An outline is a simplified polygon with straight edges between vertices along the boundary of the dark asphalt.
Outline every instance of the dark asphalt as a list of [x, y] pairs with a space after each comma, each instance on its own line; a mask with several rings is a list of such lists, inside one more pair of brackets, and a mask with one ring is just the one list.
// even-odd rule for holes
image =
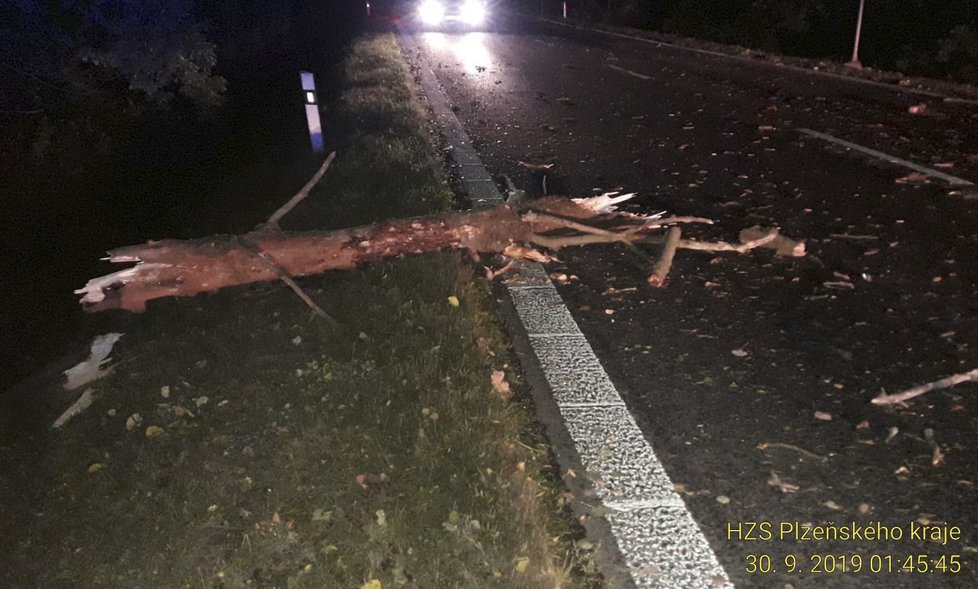
[[[746, 256], [680, 251], [666, 289], [646, 287], [644, 262], [628, 250], [612, 246], [565, 250], [549, 271], [572, 277], [558, 287], [731, 576], [740, 587], [978, 587], [978, 386], [972, 383], [921, 397], [905, 408], [879, 408], [868, 403], [882, 389], [892, 392], [978, 366], [978, 259], [978, 203], [940, 183], [897, 182], [911, 171], [842, 151], [798, 133], [804, 126], [920, 163], [978, 182], [978, 109], [921, 100], [918, 96], [775, 68], [525, 22], [482, 33], [418, 33], [426, 55], [490, 171], [540, 195], [542, 180], [517, 162], [555, 163], [547, 182], [550, 193], [582, 196], [613, 188], [639, 192], [636, 208], [708, 216], [718, 223], [691, 236], [735, 240], [739, 229], [757, 224], [781, 227], [785, 234], [807, 240], [809, 257], [779, 260], [765, 251]], [[912, 523], [959, 526], [963, 538], [943, 545], [904, 538], [897, 541], [742, 541], [727, 539], [727, 522], [798, 522], [900, 526], [907, 536]], [[750, 555], [770, 555], [775, 573], [746, 573]], [[930, 572], [897, 572], [906, 558], [927, 555]], [[959, 555], [960, 573], [934, 571], [939, 556]], [[863, 557], [860, 573], [837, 571], [852, 554]], [[800, 489], [786, 494], [768, 483], [774, 473]], [[934, 467], [928, 434], [940, 447], [945, 463]], [[796, 556], [798, 572], [785, 572], [785, 555]], [[923, 115], [908, 114], [908, 106], [929, 102]], [[813, 573], [819, 563], [836, 564], [836, 572]], [[830, 422], [815, 418], [815, 411], [831, 414]]]

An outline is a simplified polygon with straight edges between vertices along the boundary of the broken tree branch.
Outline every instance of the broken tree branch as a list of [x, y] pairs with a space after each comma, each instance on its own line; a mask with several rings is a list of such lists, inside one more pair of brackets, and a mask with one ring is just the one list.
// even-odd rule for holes
[[644, 218], [628, 214], [620, 216], [627, 219], [639, 219], [643, 222], [630, 225], [618, 230], [611, 230], [586, 224], [556, 215], [531, 210], [522, 215], [524, 221], [542, 226], [545, 231], [553, 231], [559, 229], [573, 229], [581, 234], [563, 235], [542, 235], [538, 232], [529, 237], [532, 242], [556, 251], [565, 247], [590, 245], [600, 243], [623, 243], [627, 245], [637, 240], [645, 240], [644, 232], [679, 223], [698, 223], [713, 224], [710, 219], [688, 216], [660, 218]]
[[908, 400], [922, 395], [934, 390], [949, 388], [965, 382], [974, 381], [978, 381], [978, 368], [965, 373], [956, 374], [891, 395], [884, 392], [882, 392], [870, 401], [875, 405], [885, 405], [902, 404]]
[[758, 247], [763, 247], [773, 242], [779, 236], [778, 229], [769, 229], [767, 233], [749, 241], [743, 242], [739, 244], [733, 244], [725, 242], [704, 242], [689, 240], [682, 240], [678, 242], [677, 246], [684, 249], [715, 252], [728, 252], [745, 253]]
[[[780, 234], [775, 228], [775, 237], [769, 241], [766, 241], [758, 246], [774, 250], [776, 255], [790, 257], [803, 257], [806, 253], [806, 249], [804, 241], [792, 239]], [[771, 230], [758, 226], [754, 226], [740, 231], [739, 239], [743, 243], [748, 243], [763, 239]]]
[[[241, 241], [254, 252], [256, 257], [276, 272], [281, 280], [318, 316], [335, 325], [336, 321], [314, 302], [310, 296], [299, 286], [291, 275], [271, 256], [254, 243], [245, 238]], [[258, 231], [265, 231], [276, 232], [280, 231], [279, 221], [310, 194], [311, 190], [316, 186], [328, 170], [336, 155], [335, 149], [328, 156], [324, 162], [310, 180], [288, 201], [273, 213], [265, 224], [257, 228]]]
[[255, 257], [278, 274], [279, 279], [283, 282], [312, 310], [314, 314], [334, 325], [337, 325], [337, 321], [328, 314], [298, 285], [294, 279], [275, 259], [252, 242], [246, 239], [241, 240], [245, 247], [251, 250]]
[[280, 230], [279, 223], [281, 219], [310, 194], [311, 190], [315, 187], [325, 174], [336, 156], [336, 152], [332, 151], [319, 169], [313, 176], [294, 196], [271, 215], [266, 223], [261, 227], [267, 230], [276, 231]]

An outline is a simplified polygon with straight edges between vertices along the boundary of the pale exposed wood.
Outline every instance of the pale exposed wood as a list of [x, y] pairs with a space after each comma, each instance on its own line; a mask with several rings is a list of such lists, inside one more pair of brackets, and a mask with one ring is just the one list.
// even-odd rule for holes
[[62, 427], [70, 420], [91, 406], [94, 400], [94, 389], [89, 388], [85, 390], [81, 396], [54, 421], [51, 427], [56, 429]]
[[677, 244], [678, 248], [714, 252], [727, 252], [746, 253], [753, 249], [766, 246], [778, 238], [779, 235], [777, 229], [771, 229], [766, 233], [756, 238], [739, 244], [735, 244], [724, 242], [707, 242], [688, 240], [680, 240]]
[[659, 259], [654, 265], [652, 274], [646, 279], [651, 286], [660, 287], [664, 286], [671, 268], [673, 261], [681, 235], [681, 228], [673, 226], [669, 230]]
[[[795, 240], [784, 236], [779, 233], [770, 241], [766, 242], [760, 246], [766, 248], [775, 250], [776, 255], [791, 257], [803, 257], [806, 253], [805, 241]], [[742, 243], [748, 243], [762, 238], [766, 235], [770, 233], [771, 229], [767, 229], [759, 226], [755, 226], [742, 230], [740, 233], [739, 238]]]
[[953, 387], [959, 384], [971, 381], [978, 381], [978, 369], [967, 372], [956, 374], [891, 395], [883, 392], [870, 401], [875, 405], [885, 405], [902, 404], [909, 400], [935, 390]]

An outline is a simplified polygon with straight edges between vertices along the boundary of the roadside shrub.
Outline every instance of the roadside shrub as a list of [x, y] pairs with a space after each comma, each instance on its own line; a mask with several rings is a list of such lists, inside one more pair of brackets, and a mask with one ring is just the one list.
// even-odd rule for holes
[[930, 50], [922, 50], [917, 46], [905, 45], [902, 52], [904, 57], [896, 62], [896, 66], [903, 72], [946, 78], [961, 82], [974, 84], [978, 83], [978, 34], [966, 25], [956, 26]]

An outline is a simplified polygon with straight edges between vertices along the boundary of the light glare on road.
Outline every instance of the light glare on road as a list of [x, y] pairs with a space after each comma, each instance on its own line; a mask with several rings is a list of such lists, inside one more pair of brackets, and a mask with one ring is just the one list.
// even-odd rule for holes
[[476, 74], [486, 70], [492, 64], [492, 56], [486, 45], [486, 34], [481, 32], [474, 32], [461, 35], [449, 35], [439, 32], [428, 32], [423, 34], [423, 38], [430, 47], [440, 49], [448, 49], [455, 55], [466, 72]]
[[453, 45], [453, 50], [462, 63], [466, 71], [470, 73], [479, 73], [479, 68], [488, 68], [491, 63], [491, 56], [485, 44], [485, 35], [479, 31], [475, 33], [468, 33], [457, 39]]

